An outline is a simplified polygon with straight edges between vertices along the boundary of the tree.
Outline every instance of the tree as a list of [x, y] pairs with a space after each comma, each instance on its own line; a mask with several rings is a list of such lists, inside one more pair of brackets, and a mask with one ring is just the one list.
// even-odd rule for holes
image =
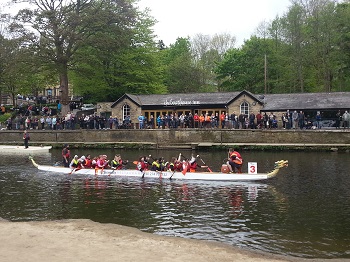
[[337, 28], [338, 35], [334, 39], [336, 43], [333, 49], [337, 49], [337, 52], [335, 53], [337, 64], [336, 62], [335, 70], [337, 73], [338, 78], [335, 78], [335, 83], [336, 81], [338, 87], [338, 91], [350, 91], [350, 33], [349, 35], [350, 29], [350, 3], [341, 3], [336, 6], [335, 15], [335, 28]]
[[3, 93], [10, 94], [12, 100], [12, 104], [16, 106], [16, 97], [18, 93], [25, 94], [35, 94], [42, 86], [41, 84], [44, 79], [37, 70], [41, 66], [37, 64], [31, 50], [26, 45], [27, 40], [22, 38], [17, 38], [7, 39], [2, 36], [0, 38], [0, 87]]
[[[247, 90], [256, 93], [264, 93], [265, 81], [265, 57], [272, 61], [275, 56], [273, 49], [274, 44], [271, 39], [264, 39], [254, 36], [245, 42], [240, 49], [232, 49], [226, 53], [221, 63], [219, 63], [215, 71], [218, 75], [218, 78], [222, 80], [222, 83], [220, 87], [222, 91], [236, 91]], [[275, 77], [270, 74], [271, 79]], [[275, 72], [272, 69], [271, 72]]]
[[218, 91], [219, 82], [215, 74], [214, 69], [217, 63], [221, 62], [225, 53], [230, 49], [234, 47], [236, 41], [235, 37], [228, 34], [216, 34], [212, 36], [200, 34], [196, 34], [190, 41], [191, 45], [191, 51], [194, 61], [195, 66], [199, 70], [201, 77], [201, 91], [212, 91], [210, 92]]
[[201, 79], [200, 72], [195, 66], [193, 62], [193, 58], [190, 49], [190, 44], [189, 39], [183, 38], [178, 38], [175, 44], [171, 45], [164, 56], [164, 64], [167, 65], [165, 79], [165, 83], [170, 93], [182, 93], [197, 92], [201, 84]]
[[[118, 46], [122, 45], [130, 38], [124, 36], [131, 32], [135, 21], [136, 11], [132, 5], [133, 1], [123, 0], [53, 0], [49, 1], [41, 0], [23, 0], [23, 2], [31, 3], [34, 9], [24, 9], [19, 12], [16, 17], [17, 22], [12, 24], [12, 30], [25, 35], [31, 35], [33, 36], [32, 41], [38, 55], [42, 58], [42, 62], [56, 70], [59, 77], [60, 86], [62, 93], [61, 97], [63, 105], [67, 105], [68, 101], [68, 75], [69, 69], [74, 63], [75, 56], [78, 50], [87, 44], [85, 43], [96, 44], [90, 41], [102, 32], [108, 31], [113, 32], [113, 36], [118, 35], [121, 37], [105, 39]], [[32, 34], [33, 30], [37, 35]]]
[[129, 37], [128, 44], [121, 46], [117, 46], [109, 39], [119, 38], [120, 34], [117, 35], [113, 32], [106, 31], [98, 35], [96, 39], [92, 38], [91, 42], [100, 43], [99, 45], [92, 45], [88, 44], [82, 48], [77, 52], [78, 62], [74, 65], [71, 77], [75, 92], [82, 94], [87, 99], [92, 102], [101, 101], [114, 101], [125, 93], [146, 94], [167, 92], [164, 83], [164, 68], [162, 62], [162, 50], [159, 50], [157, 44], [154, 40], [153, 32], [150, 28], [154, 25], [154, 21], [146, 12], [136, 14], [134, 26], [130, 35], [124, 35], [125, 38]]

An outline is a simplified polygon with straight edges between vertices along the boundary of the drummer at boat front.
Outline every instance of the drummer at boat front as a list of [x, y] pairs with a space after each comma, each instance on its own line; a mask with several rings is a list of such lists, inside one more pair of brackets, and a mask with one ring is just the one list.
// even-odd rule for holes
[[228, 154], [228, 159], [227, 164], [230, 170], [230, 172], [235, 173], [237, 168], [237, 172], [239, 173], [242, 173], [242, 168], [243, 160], [239, 152], [235, 151], [235, 150], [230, 148]]

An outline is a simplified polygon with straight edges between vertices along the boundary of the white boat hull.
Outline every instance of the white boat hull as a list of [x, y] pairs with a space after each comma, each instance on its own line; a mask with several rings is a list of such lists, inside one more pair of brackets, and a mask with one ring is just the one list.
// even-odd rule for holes
[[265, 180], [270, 178], [276, 176], [280, 168], [287, 165], [288, 161], [284, 161], [287, 163], [278, 167], [277, 167], [272, 171], [268, 173], [254, 174], [238, 174], [215, 172], [188, 172], [184, 175], [182, 172], [162, 171], [151, 171], [149, 170], [142, 172], [138, 170], [133, 170], [129, 169], [125, 170], [115, 170], [111, 169], [97, 170], [97, 173], [95, 173], [95, 169], [87, 169], [73, 170], [69, 168], [44, 165], [39, 165], [31, 158], [34, 166], [43, 171], [48, 172], [52, 172], [64, 174], [89, 175], [125, 177], [159, 178], [168, 179], [193, 180], [221, 181], [248, 181]]

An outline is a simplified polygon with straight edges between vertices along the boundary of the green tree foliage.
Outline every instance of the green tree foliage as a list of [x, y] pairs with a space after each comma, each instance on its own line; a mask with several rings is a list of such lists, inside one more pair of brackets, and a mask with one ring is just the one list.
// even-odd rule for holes
[[164, 55], [164, 64], [166, 65], [165, 82], [167, 86], [170, 93], [184, 93], [197, 92], [199, 87], [201, 86], [201, 80], [200, 71], [194, 66], [192, 54], [190, 48], [190, 43], [188, 39], [184, 38], [178, 38], [174, 45], [170, 45], [170, 46]]
[[165, 93], [166, 89], [163, 83], [163, 72], [164, 68], [161, 62], [161, 52], [157, 48], [157, 43], [154, 42], [151, 28], [154, 24], [154, 20], [149, 17], [147, 12], [143, 13], [138, 13], [135, 19], [134, 27], [129, 36], [126, 36], [125, 45], [117, 45], [112, 41], [101, 41], [100, 39], [117, 38], [121, 36], [109, 31], [101, 33], [96, 39], [91, 40], [99, 45], [85, 45], [78, 53], [79, 60], [74, 67], [71, 78], [76, 92], [93, 102], [100, 101], [114, 101], [125, 93], [145, 94], [158, 93]]
[[15, 99], [18, 93], [27, 95], [28, 94], [37, 94], [42, 85], [43, 82], [46, 81], [42, 71], [37, 69], [41, 67], [40, 65], [32, 54], [30, 48], [25, 47], [27, 40], [22, 38], [17, 38], [7, 39], [1, 36], [0, 39], [0, 86], [2, 93], [9, 94], [12, 99], [12, 104], [16, 106], [16, 101]]
[[[74, 76], [76, 80], [92, 71], [97, 77], [91, 81], [85, 80], [85, 84], [89, 87], [93, 87], [99, 99], [114, 93], [118, 94], [118, 91], [114, 92], [109, 89], [121, 87], [128, 89], [136, 83], [126, 83], [115, 81], [111, 74], [119, 74], [119, 79], [129, 80], [132, 73], [138, 85], [142, 80], [142, 74], [148, 74], [140, 71], [140, 64], [144, 62], [149, 65], [150, 58], [140, 58], [140, 54], [146, 54], [149, 50], [142, 52], [141, 48], [147, 49], [149, 47], [143, 41], [150, 32], [148, 27], [152, 24], [150, 20], [144, 19], [133, 5], [136, 1], [130, 0], [56, 0], [48, 1], [38, 0], [34, 1], [26, 0], [33, 3], [32, 8], [21, 10], [16, 17], [16, 21], [12, 26], [12, 30], [27, 36], [31, 36], [32, 44], [41, 60], [49, 68], [55, 69], [58, 75], [62, 96], [63, 103], [68, 102], [68, 74], [75, 74], [70, 69], [77, 69], [77, 64], [83, 68]], [[93, 65], [85, 62], [87, 57], [97, 63]], [[128, 71], [125, 65], [133, 66], [133, 72]], [[117, 73], [117, 62], [123, 68]], [[125, 72], [129, 73], [129, 79], [125, 79]], [[146, 88], [138, 86], [142, 91]], [[143, 30], [138, 27], [143, 26]], [[33, 34], [34, 29], [37, 34]]]
[[35, 94], [43, 88], [57, 83], [61, 88], [63, 100], [68, 101], [68, 81], [76, 95], [82, 95], [91, 102], [104, 101], [114, 101], [125, 93], [133, 93], [137, 94], [230, 91], [246, 90], [257, 93], [315, 92], [350, 91], [350, 1], [322, 0], [293, 0], [285, 14], [259, 26], [257, 32], [239, 48], [234, 48], [235, 38], [225, 34], [212, 36], [198, 35], [192, 38], [178, 38], [176, 42], [167, 48], [161, 40], [156, 42], [152, 29], [156, 21], [145, 11], [138, 10], [135, 4], [138, 0], [20, 0], [31, 4], [28, 8], [20, 11], [9, 26], [1, 27], [11, 30], [0, 37], [0, 90], [13, 94], [22, 92]]
[[[348, 83], [350, 79], [348, 74], [349, 64], [349, 24], [350, 20], [349, 3], [339, 4], [335, 1], [327, 0], [295, 0], [284, 15], [275, 19], [260, 29], [257, 35], [253, 36], [239, 48], [228, 52], [222, 62], [218, 63], [216, 70], [219, 79], [223, 81], [220, 88], [224, 90], [240, 90], [244, 89], [254, 92], [280, 93], [291, 92], [326, 92], [350, 90]], [[262, 59], [266, 54], [266, 60]], [[265, 75], [266, 79], [262, 80]]]
[[334, 40], [335, 42], [333, 49], [335, 49], [335, 57], [336, 65], [334, 69], [335, 73], [338, 77], [334, 79], [335, 85], [339, 91], [343, 91], [347, 90], [350, 91], [350, 55], [350, 3], [349, 2], [345, 3], [337, 4], [335, 11], [334, 18], [335, 16], [335, 21], [334, 25], [337, 30], [338, 34], [336, 35]]
[[[233, 49], [227, 52], [222, 61], [218, 65], [216, 69], [217, 75], [222, 82], [221, 87], [221, 91], [234, 91], [247, 90], [256, 93], [264, 92], [265, 84], [265, 76], [267, 72], [265, 72], [265, 63], [274, 61], [275, 54], [273, 50], [274, 44], [273, 40], [269, 39], [263, 39], [256, 37], [252, 37], [251, 39], [247, 40], [241, 48]], [[271, 70], [270, 74], [278, 74], [272, 70]]]

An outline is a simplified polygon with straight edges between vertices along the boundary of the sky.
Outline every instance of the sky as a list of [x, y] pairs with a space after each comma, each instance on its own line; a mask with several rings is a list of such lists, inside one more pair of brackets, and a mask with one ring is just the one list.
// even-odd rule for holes
[[150, 15], [158, 21], [153, 28], [158, 40], [163, 40], [166, 46], [174, 43], [178, 37], [192, 37], [198, 34], [211, 35], [223, 33], [228, 33], [236, 38], [236, 47], [242, 45], [245, 40], [249, 39], [251, 35], [255, 33], [257, 28], [261, 22], [268, 22], [274, 19], [277, 15], [281, 16], [288, 11], [288, 7], [291, 5], [290, 0], [217, 0], [213, 1], [199, 0], [139, 0], [139, 7], [142, 11], [147, 7], [151, 10]]

